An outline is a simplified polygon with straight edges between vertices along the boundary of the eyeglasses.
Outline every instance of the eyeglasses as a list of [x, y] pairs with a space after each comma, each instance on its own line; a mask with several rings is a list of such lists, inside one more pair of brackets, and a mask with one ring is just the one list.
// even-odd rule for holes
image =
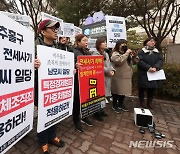
[[50, 29], [54, 32], [59, 30], [59, 28], [53, 27], [46, 27], [46, 29]]

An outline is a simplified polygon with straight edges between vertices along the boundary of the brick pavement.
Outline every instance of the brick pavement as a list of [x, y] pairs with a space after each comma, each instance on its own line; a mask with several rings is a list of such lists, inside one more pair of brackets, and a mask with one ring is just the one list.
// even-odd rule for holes
[[[91, 118], [95, 126], [89, 127], [83, 124], [85, 132], [81, 133], [76, 131], [73, 125], [72, 116], [56, 125], [57, 126], [57, 134], [66, 142], [66, 146], [62, 148], [58, 148], [54, 146], [50, 146], [50, 152], [53, 154], [122, 154], [152, 154], [176, 154], [180, 153], [180, 103], [169, 102], [156, 100], [154, 102], [155, 106], [155, 110], [152, 110], [152, 114], [154, 115], [154, 120], [156, 124], [156, 128], [160, 131], [166, 135], [166, 138], [160, 140], [163, 141], [173, 140], [173, 148], [139, 148], [129, 147], [130, 141], [139, 141], [143, 140], [154, 141], [158, 140], [154, 138], [154, 135], [150, 134], [147, 129], [145, 134], [143, 135], [138, 132], [139, 128], [134, 125], [133, 116], [133, 108], [137, 106], [137, 98], [126, 98], [125, 101], [131, 112], [121, 112], [120, 114], [116, 114], [111, 108], [111, 104], [107, 104], [105, 111], [110, 115], [105, 118], [104, 122], [99, 122]], [[38, 144], [37, 146], [36, 128], [37, 118], [35, 118], [34, 123], [34, 129], [25, 137], [10, 149], [6, 154], [39, 154]], [[37, 112], [35, 112], [35, 117], [37, 116]]]

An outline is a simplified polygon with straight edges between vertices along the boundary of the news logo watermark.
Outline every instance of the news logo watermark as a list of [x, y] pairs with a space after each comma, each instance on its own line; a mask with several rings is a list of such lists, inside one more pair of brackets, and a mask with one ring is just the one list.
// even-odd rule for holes
[[173, 148], [173, 143], [175, 142], [171, 140], [167, 141], [148, 141], [143, 140], [139, 141], [130, 141], [129, 147], [132, 148]]

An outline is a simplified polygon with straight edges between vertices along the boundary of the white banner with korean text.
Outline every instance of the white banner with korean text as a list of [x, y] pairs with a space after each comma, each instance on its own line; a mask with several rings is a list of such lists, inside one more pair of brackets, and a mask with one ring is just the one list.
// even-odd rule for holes
[[0, 63], [1, 61], [0, 68], [0, 153], [4, 153], [8, 150], [28, 133], [32, 129], [33, 123], [34, 101], [34, 33], [25, 27], [21, 25], [12, 19], [1, 13], [0, 14], [0, 52]]
[[82, 29], [76, 26], [74, 26], [74, 30], [75, 36], [79, 34], [82, 34]]
[[75, 34], [74, 29], [74, 24], [70, 23], [65, 23], [64, 21], [64, 36], [67, 37], [74, 38]]
[[106, 24], [107, 40], [107, 47], [110, 48], [114, 48], [116, 43], [119, 39], [125, 39], [125, 41], [127, 37], [126, 34], [126, 28], [125, 19], [124, 17], [112, 16], [107, 16], [105, 17], [106, 19]]
[[39, 45], [37, 47], [37, 55], [41, 62], [41, 66], [38, 70], [39, 94], [38, 101], [38, 120], [37, 131], [38, 133], [52, 126], [66, 118], [72, 115], [73, 102], [74, 84], [74, 77], [73, 73], [74, 69], [74, 53], [45, 46]]
[[98, 39], [93, 39], [89, 38], [88, 41], [88, 47], [89, 51], [93, 51], [91, 52], [97, 51], [96, 46], [96, 40]]
[[64, 24], [62, 19], [58, 18], [43, 12], [41, 12], [41, 16], [42, 20], [50, 19], [51, 20], [56, 21], [60, 23], [59, 31], [58, 32], [58, 36], [64, 36]]
[[26, 15], [17, 14], [8, 12], [0, 11], [1, 12], [6, 15], [10, 18], [14, 20], [19, 23], [28, 28], [30, 28], [30, 17]]

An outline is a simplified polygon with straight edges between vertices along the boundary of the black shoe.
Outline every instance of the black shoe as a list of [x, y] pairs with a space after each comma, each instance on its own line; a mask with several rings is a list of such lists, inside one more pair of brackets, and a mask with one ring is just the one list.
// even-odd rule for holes
[[121, 106], [118, 107], [118, 108], [123, 111], [128, 112], [130, 111], [123, 105]]
[[61, 140], [57, 137], [55, 137], [54, 140], [50, 141], [49, 143], [54, 145], [58, 147], [64, 147], [65, 146], [65, 142]]
[[105, 120], [101, 117], [103, 116], [97, 115], [94, 116], [94, 117], [96, 120], [101, 122]]
[[117, 107], [112, 107], [112, 108], [116, 113], [120, 113], [120, 109]]
[[84, 123], [89, 126], [93, 126], [92, 122], [86, 117], [87, 118], [81, 119], [81, 122]]
[[106, 117], [109, 115], [103, 111], [101, 114], [101, 116]]
[[76, 125], [75, 123], [75, 126], [76, 130], [82, 133], [84, 131], [82, 126], [79, 121]]

